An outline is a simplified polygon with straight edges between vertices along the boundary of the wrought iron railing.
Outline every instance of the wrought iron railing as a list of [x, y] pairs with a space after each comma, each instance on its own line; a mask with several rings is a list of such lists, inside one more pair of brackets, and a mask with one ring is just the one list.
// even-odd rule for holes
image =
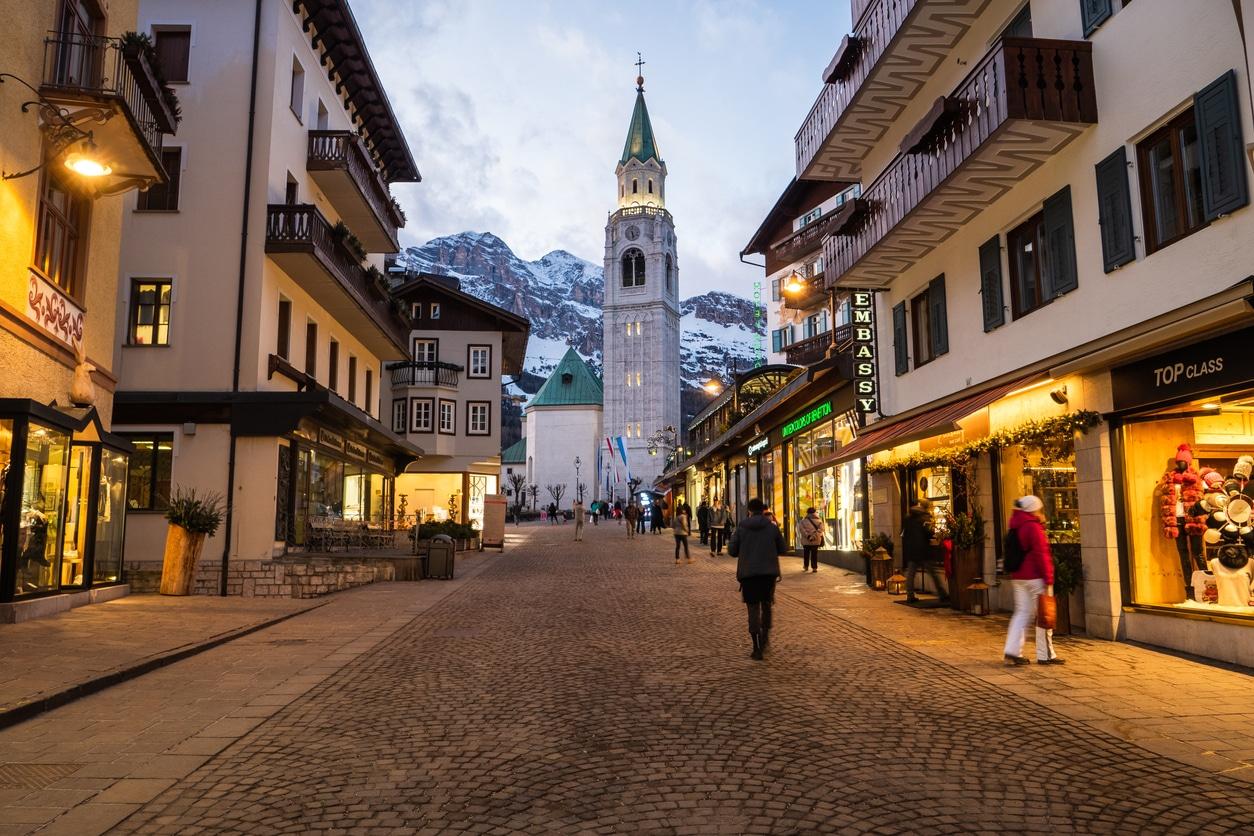
[[163, 133], [174, 133], [178, 120], [163, 93], [162, 84], [148, 60], [146, 52], [137, 44], [128, 44], [117, 38], [67, 33], [52, 33], [45, 40], [42, 92], [118, 98], [123, 105], [133, 125], [159, 160]]
[[416, 361], [390, 363], [387, 367], [391, 373], [392, 386], [440, 386], [455, 387], [459, 385], [460, 374], [463, 370], [463, 366], [442, 362]]
[[901, 153], [861, 195], [870, 208], [866, 220], [846, 234], [829, 235], [823, 242], [825, 281], [829, 287], [839, 283], [844, 274], [972, 156], [979, 147], [1011, 119], [1081, 123], [1097, 122], [1091, 43], [1021, 38], [1002, 38], [951, 96], [962, 105], [962, 115], [945, 126], [928, 153]]
[[394, 203], [388, 186], [371, 160], [359, 137], [350, 131], [331, 131], [315, 130], [308, 133], [308, 147], [307, 170], [322, 170], [339, 168], [347, 171], [367, 200], [379, 221], [388, 228], [389, 236], [394, 239], [398, 228], [404, 225], [405, 219]]

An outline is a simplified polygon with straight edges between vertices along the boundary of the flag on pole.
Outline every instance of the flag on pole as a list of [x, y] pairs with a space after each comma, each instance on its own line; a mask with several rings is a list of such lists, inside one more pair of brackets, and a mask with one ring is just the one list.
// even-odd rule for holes
[[632, 478], [626, 450], [625, 441], [623, 436], [616, 436], [617, 445], [624, 465], [624, 469], [626, 473], [628, 482], [632, 481]]

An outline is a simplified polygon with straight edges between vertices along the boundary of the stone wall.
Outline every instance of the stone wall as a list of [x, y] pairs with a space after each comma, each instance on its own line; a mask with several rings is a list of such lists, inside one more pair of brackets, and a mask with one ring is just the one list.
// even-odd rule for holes
[[[375, 582], [395, 580], [396, 573], [393, 563], [387, 560], [367, 560], [351, 558], [309, 557], [288, 557], [280, 559], [231, 561], [226, 593], [246, 597], [311, 598]], [[133, 592], [157, 592], [160, 584], [160, 565], [149, 563], [127, 563], [127, 578]], [[193, 595], [217, 595], [219, 591], [221, 561], [203, 561], [198, 565]]]

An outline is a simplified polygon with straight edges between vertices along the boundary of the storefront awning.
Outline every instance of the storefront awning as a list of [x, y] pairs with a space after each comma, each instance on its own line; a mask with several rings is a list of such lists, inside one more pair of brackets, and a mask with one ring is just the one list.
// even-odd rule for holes
[[861, 434], [859, 438], [798, 474], [802, 475], [869, 455], [905, 443], [957, 430], [959, 420], [993, 403], [1011, 392], [1033, 384], [1048, 377], [1043, 373], [1035, 373], [941, 405], [916, 411], [873, 425]]

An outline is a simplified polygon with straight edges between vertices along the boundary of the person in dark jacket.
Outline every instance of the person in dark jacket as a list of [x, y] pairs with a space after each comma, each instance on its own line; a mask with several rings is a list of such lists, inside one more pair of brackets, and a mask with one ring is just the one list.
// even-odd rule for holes
[[650, 534], [660, 534], [664, 524], [662, 503], [656, 500], [651, 503], [650, 510]]
[[710, 508], [707, 500], [703, 498], [700, 503], [696, 511], [696, 517], [699, 529], [700, 543], [703, 545], [707, 544], [709, 528]]
[[941, 601], [947, 601], [948, 597], [936, 565], [932, 558], [932, 540], [934, 536], [930, 504], [926, 499], [921, 499], [910, 510], [903, 526], [902, 539], [903, 561], [907, 566], [906, 581], [907, 603], [913, 603], [918, 600], [915, 591], [915, 578], [918, 571], [925, 571], [931, 577]]
[[[1029, 662], [1022, 655], [1028, 627], [1036, 617], [1038, 600], [1042, 594], [1053, 594], [1054, 566], [1047, 536], [1044, 529], [1043, 501], [1039, 498], [1030, 494], [1016, 501], [1008, 529], [1016, 534], [1024, 556], [1021, 566], [1011, 574], [1014, 596], [1014, 611], [1010, 621], [1004, 656], [1008, 664], [1025, 665]], [[1052, 629], [1045, 629], [1037, 624], [1036, 629], [1036, 649], [1038, 665], [1057, 665], [1065, 663], [1055, 654]]]
[[726, 528], [730, 520], [730, 516], [720, 500], [716, 499], [709, 515], [709, 543], [711, 555], [721, 554], [726, 536]]
[[733, 533], [728, 544], [728, 553], [737, 559], [737, 574], [743, 600], [748, 610], [748, 625], [753, 647], [751, 658], [761, 660], [769, 641], [769, 634], [772, 624], [772, 609], [775, 586], [780, 576], [779, 556], [787, 549], [780, 528], [763, 516], [764, 503], [756, 497], [746, 504], [749, 516], [742, 520]]

